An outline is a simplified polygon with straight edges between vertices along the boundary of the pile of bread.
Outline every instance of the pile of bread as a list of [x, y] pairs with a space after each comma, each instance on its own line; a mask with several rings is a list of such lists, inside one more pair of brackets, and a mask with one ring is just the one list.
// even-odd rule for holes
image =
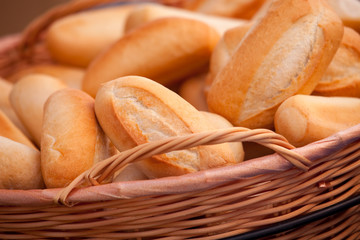
[[[0, 81], [0, 188], [19, 189], [53, 188], [66, 186], [77, 176], [98, 162], [138, 145], [171, 137], [228, 127], [268, 128], [286, 137], [291, 144], [300, 147], [360, 123], [360, 83], [360, 34], [355, 30], [360, 24], [354, 20], [346, 25], [346, 10], [359, 8], [360, 3], [356, 1], [304, 0], [254, 0], [250, 1], [194, 0], [186, 2], [181, 8], [152, 4], [125, 4], [85, 11], [62, 18], [53, 23], [46, 33], [45, 42], [54, 62], [26, 68]], [[238, 163], [247, 159], [269, 154], [269, 150], [258, 145], [238, 142], [202, 146], [166, 153], [131, 164], [107, 181], [126, 181], [179, 175]], [[352, 8], [338, 7], [345, 3], [354, 4]]]

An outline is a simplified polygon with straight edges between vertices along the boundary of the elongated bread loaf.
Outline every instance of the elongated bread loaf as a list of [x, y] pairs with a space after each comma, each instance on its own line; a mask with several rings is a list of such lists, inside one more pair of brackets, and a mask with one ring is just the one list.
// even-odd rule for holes
[[323, 0], [292, 0], [286, 1], [274, 0], [263, 18], [256, 22], [243, 39], [226, 65], [215, 78], [209, 90], [207, 98], [209, 109], [227, 118], [232, 124], [251, 128], [272, 127], [274, 114], [279, 104], [296, 93], [308, 94], [312, 92], [331, 61], [341, 41], [343, 33], [343, 25], [338, 16], [328, 8]]
[[360, 2], [357, 0], [327, 0], [328, 3], [337, 14], [342, 20], [345, 26], [347, 26], [354, 29], [355, 30], [360, 33]]
[[87, 67], [92, 60], [102, 51], [122, 36], [124, 31], [124, 24], [129, 12], [134, 7], [131, 5], [123, 5], [121, 6], [91, 10], [74, 14], [61, 18], [53, 23], [50, 27], [46, 35], [46, 44], [52, 57], [59, 62], [64, 64], [82, 67]]
[[178, 92], [180, 96], [196, 108], [197, 110], [202, 111], [207, 111], [208, 109], [205, 94], [204, 92], [205, 88], [205, 82], [207, 77], [207, 73], [201, 73], [203, 74], [196, 75], [184, 80], [183, 81], [180, 86]]
[[36, 189], [43, 188], [44, 184], [42, 178], [40, 164], [40, 152], [33, 148], [20, 143], [16, 142], [5, 137], [0, 136], [0, 188], [13, 189]]
[[[169, 137], [178, 136], [215, 129], [202, 113], [197, 110], [178, 95], [156, 82], [146, 78], [135, 76], [128, 76], [111, 81], [103, 85], [96, 96], [95, 103], [95, 111], [100, 124], [106, 133], [119, 151], [131, 148], [137, 145], [158, 140], [165, 139]], [[149, 178], [153, 178], [184, 174], [206, 169], [237, 163], [229, 146], [219, 145], [213, 145], [211, 146], [201, 146], [186, 150], [175, 151], [150, 158], [137, 163], [140, 168]]]
[[303, 146], [307, 144], [324, 138], [355, 125], [360, 123], [360, 111], [355, 110], [360, 108], [360, 98], [342, 97], [326, 97], [318, 96], [296, 95], [282, 102], [275, 115], [275, 128], [277, 132], [287, 138], [290, 143], [297, 147]]
[[199, 21], [182, 18], [164, 18], [152, 22], [136, 29], [119, 40], [95, 60], [89, 67], [86, 72], [83, 83], [83, 89], [92, 96], [95, 96], [97, 91], [101, 84], [119, 77], [130, 75], [137, 75], [150, 78], [162, 84], [166, 85], [201, 71], [207, 67], [212, 51], [220, 36], [211, 28]]
[[28, 139], [20, 129], [16, 127], [12, 121], [0, 110], [0, 136], [2, 136], [8, 138], [12, 140], [23, 144], [33, 148], [36, 148], [32, 142]]
[[350, 28], [346, 27], [344, 29], [344, 35], [341, 44], [334, 57], [331, 63], [324, 74], [320, 81], [317, 85], [313, 93], [314, 95], [329, 96], [337, 96], [360, 97], [360, 34]]
[[41, 133], [43, 116], [43, 108], [46, 101], [49, 96], [56, 91], [66, 87], [66, 85], [59, 80], [50, 76], [41, 74], [32, 74], [26, 76], [18, 81], [14, 86], [10, 94], [10, 101], [17, 115], [31, 135], [35, 142], [37, 146], [40, 146]]
[[213, 28], [221, 35], [227, 30], [238, 26], [246, 23], [247, 21], [243, 20], [223, 17], [215, 16], [193, 12], [178, 8], [171, 7], [155, 4], [143, 4], [138, 7], [134, 8], [129, 15], [126, 21], [125, 28], [125, 32], [128, 32], [144, 24], [160, 18], [173, 17], [178, 17], [197, 20], [202, 22]]
[[87, 94], [79, 90], [67, 88], [58, 91], [49, 97], [44, 107], [44, 116], [42, 132], [41, 151], [41, 167], [45, 183], [48, 188], [63, 187], [67, 185], [80, 174], [91, 167], [96, 163], [109, 157], [116, 152], [108, 139], [98, 124], [94, 110], [94, 99]]
[[16, 82], [27, 75], [32, 74], [43, 74], [51, 76], [56, 78], [60, 80], [70, 87], [77, 89], [81, 89], [81, 85], [85, 70], [82, 68], [57, 64], [41, 64], [37, 65], [33, 65], [17, 72], [8, 78], [10, 82]]

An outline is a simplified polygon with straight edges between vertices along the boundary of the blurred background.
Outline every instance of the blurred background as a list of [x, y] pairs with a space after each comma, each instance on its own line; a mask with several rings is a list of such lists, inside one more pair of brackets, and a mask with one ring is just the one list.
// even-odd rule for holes
[[19, 33], [36, 17], [47, 11], [49, 9], [55, 6], [68, 2], [70, 0], [0, 0], [0, 37], [15, 33]]

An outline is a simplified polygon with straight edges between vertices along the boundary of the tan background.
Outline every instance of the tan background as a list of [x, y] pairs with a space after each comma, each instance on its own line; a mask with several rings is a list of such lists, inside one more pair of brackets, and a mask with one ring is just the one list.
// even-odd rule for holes
[[0, 37], [14, 33], [21, 32], [27, 25], [27, 24], [37, 16], [38, 16], [54, 6], [68, 2], [70, 0], [0, 0]]

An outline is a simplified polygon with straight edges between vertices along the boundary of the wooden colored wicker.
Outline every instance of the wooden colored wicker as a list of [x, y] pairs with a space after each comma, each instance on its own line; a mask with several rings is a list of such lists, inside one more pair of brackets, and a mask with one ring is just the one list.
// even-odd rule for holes
[[[360, 191], [360, 124], [329, 137], [301, 148], [294, 148], [281, 136], [269, 130], [259, 129], [251, 130], [237, 127], [171, 138], [138, 146], [101, 162], [82, 174], [67, 187], [62, 189], [9, 190], [0, 189], [0, 239], [47, 239], [51, 238], [86, 239], [216, 239], [234, 236], [264, 228], [318, 211], [359, 195]], [[275, 154], [246, 161], [237, 165], [203, 171], [185, 175], [158, 179], [102, 184], [109, 176], [129, 163], [162, 153], [202, 145], [234, 141], [246, 141], [255, 142], [275, 150]], [[50, 11], [29, 25], [23, 34], [3, 38], [0, 42], [0, 76], [6, 76], [19, 69], [38, 62], [52, 61], [43, 45], [42, 41], [47, 26], [57, 18], [101, 4], [115, 1], [82, 1], [71, 2]], [[347, 210], [304, 226], [300, 226], [267, 238], [286, 239], [360, 239], [360, 204]]]

